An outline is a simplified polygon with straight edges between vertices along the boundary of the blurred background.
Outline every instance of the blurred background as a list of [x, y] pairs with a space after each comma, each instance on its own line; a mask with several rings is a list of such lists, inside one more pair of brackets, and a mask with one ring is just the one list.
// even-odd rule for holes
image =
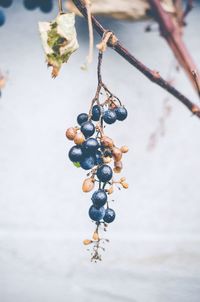
[[[82, 193], [81, 186], [86, 173], [72, 165], [67, 156], [71, 143], [65, 140], [65, 132], [67, 128], [76, 124], [76, 116], [80, 113], [88, 110], [97, 85], [96, 74], [97, 53], [95, 49], [94, 60], [88, 71], [83, 71], [79, 68], [85, 61], [88, 45], [88, 33], [86, 21], [77, 16], [76, 25], [80, 48], [62, 68], [60, 76], [53, 81], [46, 65], [38, 30], [38, 21], [49, 21], [57, 15], [57, 1], [49, 13], [45, 13], [38, 8], [28, 11], [21, 0], [15, 0], [9, 8], [1, 8], [7, 20], [0, 28], [0, 69], [7, 79], [0, 101], [0, 302], [62, 302], [70, 301], [83, 302], [87, 301], [106, 302], [118, 301], [157, 302], [200, 302], [200, 174], [200, 141], [199, 137], [200, 123], [185, 107], [165, 91], [153, 84], [113, 51], [108, 49], [105, 54], [102, 68], [103, 78], [107, 85], [122, 101], [130, 113], [126, 121], [107, 127], [107, 133], [120, 145], [129, 145], [130, 151], [124, 158], [124, 169], [121, 176], [126, 176], [130, 189], [114, 193], [114, 208], [116, 212], [116, 221], [109, 227], [106, 237], [110, 239], [101, 263], [95, 264], [90, 262], [90, 255], [82, 244], [82, 240], [91, 236], [94, 226], [87, 215], [90, 204], [90, 194]], [[98, 17], [106, 28], [113, 30], [126, 47], [139, 59], [153, 69], [158, 70], [166, 78], [170, 75], [174, 81], [174, 85], [192, 100], [200, 102], [183, 71], [177, 71], [174, 57], [166, 42], [160, 36], [155, 22], [151, 33], [144, 31], [149, 21], [140, 22], [122, 21]], [[200, 47], [199, 28], [200, 6], [195, 1], [195, 7], [187, 18], [188, 25], [185, 29], [184, 39], [197, 65], [200, 66]], [[170, 111], [160, 132], [160, 124], [167, 105]], [[148, 148], [150, 136], [156, 138], [154, 148]], [[95, 43], [99, 43], [99, 37], [95, 34]]]

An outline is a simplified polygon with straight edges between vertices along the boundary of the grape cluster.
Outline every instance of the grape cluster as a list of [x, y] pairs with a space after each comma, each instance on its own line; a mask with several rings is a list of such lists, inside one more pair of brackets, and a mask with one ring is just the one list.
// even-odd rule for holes
[[[53, 0], [24, 0], [23, 3], [26, 9], [29, 10], [33, 10], [39, 7], [43, 13], [47, 13], [51, 12], [51, 11], [53, 7]], [[8, 8], [12, 5], [13, 1], [14, 0], [0, 0], [0, 8]], [[6, 20], [5, 14], [3, 10], [0, 9], [0, 27], [4, 25]]]
[[26, 9], [31, 10], [33, 10], [37, 8], [38, 7], [40, 8], [42, 12], [47, 13], [48, 13], [52, 10], [53, 6], [53, 0], [24, 0], [24, 2], [23, 2]]
[[92, 204], [89, 208], [89, 216], [96, 224], [96, 229], [91, 240], [86, 239], [84, 242], [85, 246], [91, 243], [96, 243], [94, 249], [93, 260], [101, 260], [97, 250], [99, 247], [100, 238], [98, 232], [99, 226], [103, 225], [105, 231], [108, 223], [112, 223], [115, 219], [115, 212], [109, 205], [108, 196], [113, 193], [115, 184], [119, 187], [128, 188], [125, 178], [123, 177], [118, 181], [114, 181], [113, 177], [114, 173], [120, 173], [122, 169], [122, 154], [128, 152], [128, 146], [117, 147], [112, 139], [104, 134], [105, 124], [109, 125], [118, 121], [122, 121], [126, 119], [128, 114], [126, 109], [117, 98], [110, 94], [104, 102], [100, 103], [98, 99], [93, 100], [89, 113], [80, 113], [77, 117], [77, 126], [68, 128], [66, 132], [66, 136], [69, 140], [74, 141], [75, 145], [71, 147], [68, 154], [69, 158], [76, 167], [80, 167], [85, 170], [90, 170], [86, 178], [83, 183], [82, 188], [83, 192], [90, 192], [95, 188], [95, 184], [98, 184], [98, 188], [94, 192], [91, 197]]
[[[6, 8], [10, 7], [13, 1], [14, 0], [0, 0], [0, 7], [5, 8]], [[0, 27], [4, 25], [6, 20], [5, 14], [1, 9], [0, 11]]]

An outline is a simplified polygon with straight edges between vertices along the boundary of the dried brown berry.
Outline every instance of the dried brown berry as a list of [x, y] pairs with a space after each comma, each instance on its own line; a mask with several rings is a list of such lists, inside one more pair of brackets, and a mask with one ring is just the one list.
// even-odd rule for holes
[[99, 240], [100, 239], [99, 236], [98, 232], [96, 230], [93, 234], [93, 238], [92, 236], [93, 240]]
[[89, 192], [94, 188], [95, 182], [94, 178], [90, 177], [90, 178], [85, 179], [83, 183], [82, 188], [83, 192]]
[[117, 162], [121, 160], [122, 156], [122, 153], [120, 149], [116, 147], [113, 147], [112, 152], [113, 156], [115, 160], [116, 162], [117, 160]]
[[113, 171], [116, 173], [120, 173], [123, 167], [122, 163], [123, 162], [119, 161], [114, 163], [114, 167]]
[[130, 149], [126, 146], [122, 146], [120, 149], [122, 153], [127, 153], [129, 150]]
[[76, 136], [77, 130], [76, 128], [71, 127], [67, 129], [66, 133], [66, 137], [70, 140], [74, 140], [75, 136]]
[[114, 143], [112, 139], [106, 136], [103, 136], [101, 139], [101, 143], [106, 147], [112, 148], [114, 145]]
[[110, 186], [110, 188], [106, 190], [109, 195], [113, 193], [114, 189], [113, 186]]
[[129, 185], [127, 184], [129, 183], [123, 182], [120, 184], [124, 187], [122, 188], [128, 189]]
[[78, 145], [83, 143], [85, 140], [85, 138], [82, 132], [80, 132], [76, 134], [74, 138], [74, 143]]
[[84, 239], [86, 240], [83, 240], [83, 244], [86, 245], [88, 245], [92, 243], [93, 241], [88, 239]]

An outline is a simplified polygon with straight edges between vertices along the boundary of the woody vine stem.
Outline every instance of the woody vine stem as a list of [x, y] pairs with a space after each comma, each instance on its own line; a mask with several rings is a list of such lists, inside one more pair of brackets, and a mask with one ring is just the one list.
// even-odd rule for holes
[[[171, 85], [164, 79], [160, 76], [159, 72], [152, 70], [146, 66], [132, 55], [117, 39], [115, 43], [112, 42], [112, 39], [109, 39], [108, 44], [108, 46], [112, 48], [114, 50], [127, 61], [144, 75], [150, 80], [161, 87], [166, 90], [183, 104], [188, 108], [190, 112], [200, 118], [200, 107], [184, 95], [181, 92]], [[72, 1], [77, 8], [86, 19], [87, 19], [87, 10], [84, 1], [80, 0], [72, 0]], [[93, 27], [98, 33], [101, 37], [105, 34], [106, 30], [97, 20], [93, 15], [92, 17], [92, 21]]]

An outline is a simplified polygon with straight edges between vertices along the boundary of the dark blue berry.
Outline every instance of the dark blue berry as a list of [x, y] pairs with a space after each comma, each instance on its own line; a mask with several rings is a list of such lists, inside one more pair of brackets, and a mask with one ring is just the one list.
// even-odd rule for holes
[[32, 10], [36, 9], [38, 5], [38, 1], [34, 0], [24, 0], [23, 2], [26, 9], [31, 10]]
[[88, 157], [84, 157], [80, 163], [81, 167], [86, 170], [90, 170], [91, 169], [95, 166], [96, 162], [96, 160], [94, 156], [86, 156]]
[[113, 173], [111, 167], [107, 165], [104, 165], [100, 166], [97, 170], [97, 176], [100, 181], [104, 182], [108, 182], [112, 177]]
[[44, 1], [42, 1], [40, 5], [40, 8], [42, 12], [47, 13], [51, 12], [51, 11], [53, 7], [53, 5], [52, 0], [47, 0], [49, 1], [46, 0]]
[[83, 143], [82, 148], [84, 152], [91, 154], [91, 153], [95, 153], [99, 147], [99, 143], [98, 143], [97, 139], [93, 138], [90, 138], [88, 139]]
[[128, 114], [127, 110], [126, 109], [126, 108], [121, 106], [121, 107], [116, 108], [115, 111], [117, 118], [117, 120], [122, 121], [126, 119]]
[[80, 162], [82, 160], [83, 154], [82, 149], [78, 146], [73, 146], [70, 150], [68, 155], [69, 155], [70, 160], [73, 162]]
[[99, 150], [98, 150], [95, 155], [96, 160], [96, 164], [98, 165], [103, 163], [102, 154]]
[[99, 121], [101, 114], [101, 107], [98, 105], [94, 105], [92, 109], [92, 120], [95, 121]]
[[97, 221], [98, 221], [102, 220], [105, 214], [105, 210], [104, 207], [102, 207], [98, 209], [93, 206], [91, 206], [89, 210], [89, 216], [92, 220]]
[[77, 116], [77, 121], [80, 126], [87, 121], [88, 121], [88, 114], [86, 113], [82, 113]]
[[105, 210], [105, 214], [103, 218], [104, 222], [109, 223], [113, 222], [115, 218], [115, 211], [112, 209], [108, 208]]
[[84, 123], [81, 125], [81, 131], [84, 135], [86, 138], [87, 138], [93, 135], [95, 131], [95, 127], [94, 124], [88, 121]]
[[109, 110], [111, 109], [107, 110], [106, 110], [103, 115], [103, 119], [105, 123], [109, 124], [113, 124], [116, 120], [117, 118], [116, 114], [114, 110]]
[[100, 208], [105, 205], [105, 204], [107, 201], [107, 195], [105, 191], [106, 190], [100, 189], [96, 191], [95, 191], [92, 196], [92, 201], [95, 207], [99, 209]]
[[4, 24], [6, 19], [5, 16], [4, 12], [0, 10], [0, 26], [3, 26]]
[[0, 0], [0, 6], [6, 8], [10, 7], [12, 3], [12, 0]]

